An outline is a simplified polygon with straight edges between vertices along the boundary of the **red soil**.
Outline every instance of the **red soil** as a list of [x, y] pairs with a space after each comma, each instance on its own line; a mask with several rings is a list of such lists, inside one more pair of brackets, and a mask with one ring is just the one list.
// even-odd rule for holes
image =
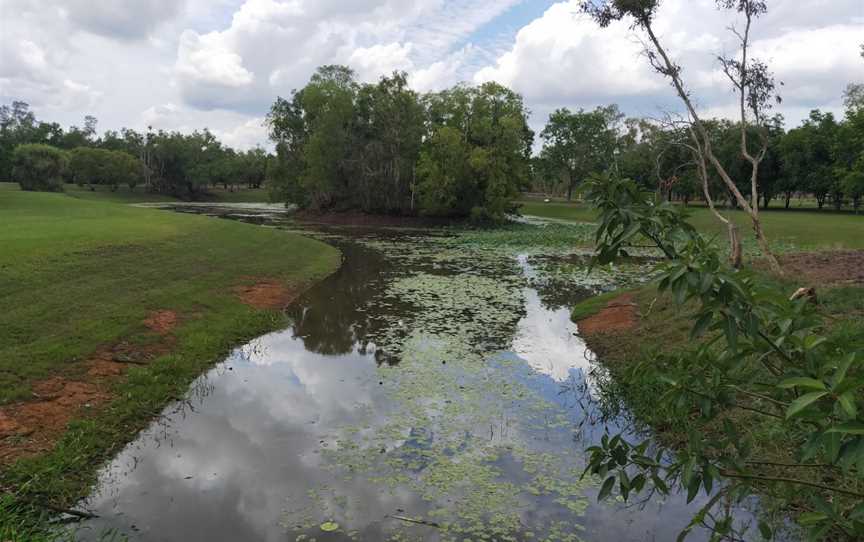
[[634, 328], [637, 323], [637, 307], [631, 294], [624, 294], [610, 301], [605, 308], [598, 313], [579, 321], [578, 326], [579, 331], [585, 335], [593, 335], [626, 331]]

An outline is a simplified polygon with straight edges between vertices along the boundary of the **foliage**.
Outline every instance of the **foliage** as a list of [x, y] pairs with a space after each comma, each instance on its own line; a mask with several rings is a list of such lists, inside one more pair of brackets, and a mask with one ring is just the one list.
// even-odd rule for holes
[[36, 191], [63, 191], [63, 176], [68, 164], [68, 160], [64, 152], [48, 145], [40, 144], [25, 144], [16, 147], [12, 155], [12, 177], [14, 181], [18, 182], [23, 190]]
[[91, 116], [86, 116], [83, 129], [73, 126], [65, 131], [56, 123], [38, 122], [25, 102], [14, 102], [9, 106], [0, 106], [0, 180], [12, 178], [12, 155], [17, 147], [27, 144], [42, 144], [70, 151], [73, 164], [68, 179], [80, 184], [108, 186], [115, 190], [122, 184], [132, 189], [143, 183], [145, 191], [192, 199], [202, 198], [210, 186], [221, 185], [233, 192], [241, 182], [251, 188], [261, 188], [266, 178], [271, 158], [266, 151], [260, 148], [239, 152], [224, 145], [207, 129], [189, 134], [162, 131], [141, 133], [127, 128], [118, 131], [108, 130], [101, 138], [96, 135], [97, 120]]
[[615, 104], [588, 112], [581, 109], [575, 113], [566, 108], [557, 110], [550, 115], [548, 122], [541, 134], [544, 144], [540, 155], [562, 173], [565, 179], [567, 199], [571, 199], [573, 190], [584, 178], [593, 173], [600, 173], [610, 168], [617, 149], [618, 132], [617, 125], [623, 117]]
[[86, 185], [105, 185], [115, 191], [119, 185], [127, 185], [131, 190], [137, 186], [143, 177], [143, 164], [135, 157], [123, 151], [113, 151], [97, 148], [79, 147], [69, 152], [69, 174], [75, 183], [81, 186]]
[[306, 87], [293, 93], [290, 100], [279, 97], [268, 115], [269, 133], [277, 148], [277, 160], [271, 165], [272, 191], [293, 204], [318, 211], [356, 208], [371, 213], [473, 216], [499, 219], [508, 211], [519, 186], [527, 179], [531, 140], [526, 110], [520, 96], [493, 82], [477, 87], [462, 86], [422, 97], [408, 87], [406, 74], [397, 72], [373, 84], [358, 84], [351, 69], [341, 66], [324, 66], [315, 73]]
[[[813, 539], [842, 535], [853, 539], [864, 535], [864, 509], [861, 479], [864, 475], [864, 403], [861, 392], [864, 387], [864, 355], [829, 342], [821, 333], [822, 319], [805, 298], [793, 302], [778, 292], [762, 288], [745, 272], [731, 269], [686, 220], [681, 210], [662, 204], [631, 181], [598, 176], [587, 186], [587, 195], [600, 209], [596, 263], [605, 264], [626, 253], [630, 245], [648, 240], [668, 256], [659, 283], [659, 290], [671, 292], [677, 304], [695, 303], [698, 308], [690, 335], [696, 346], [683, 354], [669, 354], [663, 362], [643, 369], [666, 388], [662, 400], [684, 416], [699, 417], [678, 455], [669, 461], [648, 452], [649, 442], [633, 443], [620, 435], [605, 438], [600, 446], [592, 447], [588, 471], [605, 479], [600, 495], [602, 500], [616, 489], [625, 500], [649, 487], [666, 494], [676, 484], [686, 489], [691, 502], [703, 489], [710, 500], [694, 518], [689, 529], [708, 521], [718, 537], [733, 536], [732, 518], [717, 505], [724, 499], [742, 500], [758, 485], [797, 485], [803, 489], [816, 487], [831, 494], [829, 501], [814, 491], [809, 510], [797, 518]], [[777, 477], [765, 472], [761, 458], [751, 456], [752, 445], [728, 419], [728, 413], [740, 408], [780, 422], [786, 432], [799, 437], [797, 455], [803, 470], [821, 464], [852, 482], [827, 484], [794, 477]], [[720, 436], [699, 430], [699, 425], [722, 423], [724, 430]], [[760, 526], [764, 537], [771, 530], [765, 525]]]

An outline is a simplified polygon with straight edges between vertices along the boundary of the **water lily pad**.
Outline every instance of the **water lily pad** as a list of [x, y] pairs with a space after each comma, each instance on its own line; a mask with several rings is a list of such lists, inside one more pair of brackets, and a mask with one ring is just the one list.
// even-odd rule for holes
[[333, 532], [339, 529], [339, 524], [334, 522], [325, 522], [320, 525], [320, 529], [325, 532]]

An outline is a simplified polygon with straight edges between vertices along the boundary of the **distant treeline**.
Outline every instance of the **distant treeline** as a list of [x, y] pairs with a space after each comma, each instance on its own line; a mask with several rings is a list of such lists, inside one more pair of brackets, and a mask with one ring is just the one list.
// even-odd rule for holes
[[[141, 133], [127, 129], [96, 136], [96, 118], [86, 116], [83, 128], [38, 122], [25, 102], [0, 107], [0, 180], [16, 179], [28, 189], [54, 190], [64, 183], [142, 186], [151, 191], [195, 199], [212, 184], [261, 186], [266, 180], [274, 198], [317, 211], [356, 209], [371, 213], [473, 217], [478, 220], [497, 219], [513, 209], [513, 202], [521, 189], [571, 197], [578, 186], [592, 174], [606, 172], [633, 179], [671, 199], [687, 202], [704, 198], [687, 124], [681, 120], [626, 119], [615, 105], [588, 110], [555, 110], [541, 133], [542, 150], [532, 157], [534, 134], [528, 126], [528, 112], [520, 95], [494, 82], [477, 86], [459, 85], [441, 92], [421, 94], [409, 89], [406, 73], [396, 72], [371, 85], [357, 82], [352, 71], [343, 65], [320, 67], [305, 87], [275, 101], [266, 120], [277, 156], [271, 156], [261, 149], [239, 153], [224, 145], [207, 129], [189, 134], [162, 131]], [[815, 110], [801, 126], [785, 131], [783, 118], [777, 115], [761, 129], [750, 128], [751, 153], [757, 153], [763, 140], [769, 142], [759, 175], [759, 199], [763, 208], [779, 198], [787, 208], [795, 195], [814, 198], [820, 209], [827, 204], [839, 210], [848, 205], [858, 209], [864, 199], [864, 85], [849, 85], [843, 119]], [[741, 156], [739, 123], [716, 119], [705, 123], [713, 138], [713, 151], [746, 196], [751, 194], [748, 163]], [[717, 178], [708, 180], [713, 200], [735, 204], [725, 185]]]
[[228, 189], [243, 183], [255, 189], [263, 185], [271, 156], [261, 148], [240, 153], [223, 144], [207, 129], [190, 134], [148, 130], [145, 134], [131, 129], [109, 131], [97, 138], [95, 117], [86, 117], [84, 129], [74, 126], [65, 131], [58, 124], [38, 121], [25, 102], [15, 102], [10, 106], [0, 106], [0, 180], [14, 180], [27, 190], [60, 191], [65, 183], [94, 186], [104, 185], [116, 190], [121, 185], [134, 189], [141, 185], [144, 190], [193, 199], [201, 195], [209, 186], [222, 185]]
[[[692, 144], [687, 124], [676, 119], [661, 122], [644, 119], [625, 119], [615, 105], [587, 111], [559, 110], [552, 114], [541, 135], [543, 146], [540, 154], [532, 159], [532, 190], [552, 195], [568, 196], [591, 174], [610, 171], [662, 193], [668, 198], [686, 202], [703, 198], [703, 189], [691, 149]], [[793, 196], [812, 197], [820, 209], [827, 204], [838, 210], [849, 204], [858, 210], [864, 197], [864, 86], [850, 85], [846, 95], [846, 114], [839, 120], [832, 114], [814, 110], [801, 126], [785, 131], [782, 116], [775, 116], [764, 130], [750, 129], [751, 154], [757, 154], [763, 137], [769, 142], [759, 173], [759, 202], [765, 209], [777, 198], [788, 208]], [[745, 196], [751, 196], [750, 169], [741, 152], [740, 123], [716, 119], [706, 123], [713, 136], [713, 150]], [[734, 205], [734, 198], [712, 170], [709, 188], [712, 199]]]
[[370, 85], [356, 82], [352, 70], [343, 66], [320, 67], [306, 86], [286, 99], [278, 98], [266, 120], [278, 154], [272, 182], [273, 191], [302, 207], [320, 211], [356, 209], [371, 213], [470, 216], [479, 220], [500, 218], [511, 208], [520, 188], [529, 184], [533, 133], [528, 127], [528, 113], [519, 94], [492, 82], [475, 87], [461, 85], [439, 93], [419, 94], [408, 87], [406, 74], [397, 72]]

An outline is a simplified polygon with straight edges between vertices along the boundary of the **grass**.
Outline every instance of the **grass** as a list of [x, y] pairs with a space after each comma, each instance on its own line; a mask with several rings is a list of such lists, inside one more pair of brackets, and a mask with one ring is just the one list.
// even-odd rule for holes
[[620, 290], [616, 290], [591, 297], [580, 302], [571, 308], [571, 319], [575, 322], [586, 319], [599, 313], [612, 301], [629, 291]]
[[[828, 212], [777, 209], [765, 211], [761, 214], [766, 234], [772, 242], [794, 247], [798, 250], [833, 249], [864, 249], [864, 215], [845, 214]], [[592, 222], [596, 220], [596, 211], [586, 204], [559, 202], [544, 203], [533, 200], [523, 200], [521, 211], [523, 215], [579, 222]], [[691, 206], [690, 222], [704, 234], [724, 236], [726, 231], [707, 208]], [[743, 211], [723, 212], [732, 218], [739, 226], [743, 234], [750, 235], [750, 220]]]
[[[133, 190], [121, 185], [115, 192], [104, 186], [84, 187], [73, 184], [65, 184], [64, 189], [64, 194], [81, 200], [131, 204], [138, 203], [173, 202], [179, 200], [169, 195], [149, 193], [139, 187]], [[201, 201], [206, 201], [232, 203], [270, 203], [268, 190], [262, 188], [258, 189], [240, 188], [234, 191], [229, 191], [219, 187], [210, 189]], [[0, 193], [8, 191], [18, 191], [18, 185], [13, 183], [0, 183]]]
[[[663, 363], [664, 356], [687, 351], [693, 346], [689, 333], [694, 321], [691, 315], [695, 306], [678, 306], [668, 294], [657, 295], [656, 284], [648, 284], [633, 292], [640, 316], [638, 326], [630, 331], [594, 335], [587, 338], [588, 345], [608, 369], [609, 377], [604, 384], [604, 397], [609, 398], [613, 410], [625, 404], [637, 423], [651, 427], [655, 436], [667, 447], [673, 449], [685, 446], [692, 420], [679, 414], [668, 402], [658, 401], [670, 388], [652, 375], [653, 367]], [[820, 310], [827, 315], [830, 326], [826, 333], [829, 343], [853, 351], [864, 347], [864, 286], [833, 286], [820, 290]], [[786, 428], [772, 419], [739, 410], [723, 414], [743, 432], [753, 436], [753, 448], [751, 456], [780, 464], [793, 464], [799, 462], [795, 454], [801, 444], [798, 436], [789, 433]], [[860, 491], [861, 487], [852, 475], [838, 479], [833, 471], [790, 469], [779, 467], [765, 467], [765, 475], [804, 479], [819, 483], [841, 484], [848, 489]], [[777, 515], [781, 522], [789, 510], [795, 511], [799, 505], [804, 505], [809, 493], [800, 491], [800, 486], [789, 486], [785, 489], [771, 488], [769, 494], [780, 500], [762, 502], [769, 515], [777, 503], [790, 504]], [[573, 307], [573, 319], [578, 320], [594, 314], [622, 291], [605, 294], [605, 299], [595, 298], [586, 300]], [[706, 426], [699, 425], [698, 431], [720, 435], [723, 431], [720, 422], [716, 421]], [[791, 282], [761, 277], [785, 291], [793, 291], [795, 286]]]
[[[0, 313], [0, 404], [28, 399], [34, 382], [57, 374], [72, 379], [83, 378], [83, 361], [101, 346], [123, 341], [144, 346], [158, 339], [142, 322], [152, 310], [172, 310], [180, 316], [173, 350], [146, 366], [135, 366], [113, 386], [110, 403], [99, 411], [74, 420], [52, 452], [16, 462], [0, 473], [0, 487], [21, 489], [60, 506], [74, 503], [92, 482], [95, 468], [119, 449], [168, 402], [182, 396], [190, 382], [234, 345], [278, 327], [283, 319], [277, 311], [260, 311], [246, 306], [231, 292], [234, 287], [263, 278], [280, 280], [292, 288], [301, 288], [332, 272], [339, 265], [338, 251], [317, 241], [281, 231], [204, 217], [138, 208], [60, 194], [32, 193], [4, 188], [0, 190], [0, 247], [0, 295], [5, 309]], [[4, 505], [0, 509], [0, 525], [21, 525], [18, 510]], [[0, 531], [0, 540], [14, 540], [12, 533]]]

